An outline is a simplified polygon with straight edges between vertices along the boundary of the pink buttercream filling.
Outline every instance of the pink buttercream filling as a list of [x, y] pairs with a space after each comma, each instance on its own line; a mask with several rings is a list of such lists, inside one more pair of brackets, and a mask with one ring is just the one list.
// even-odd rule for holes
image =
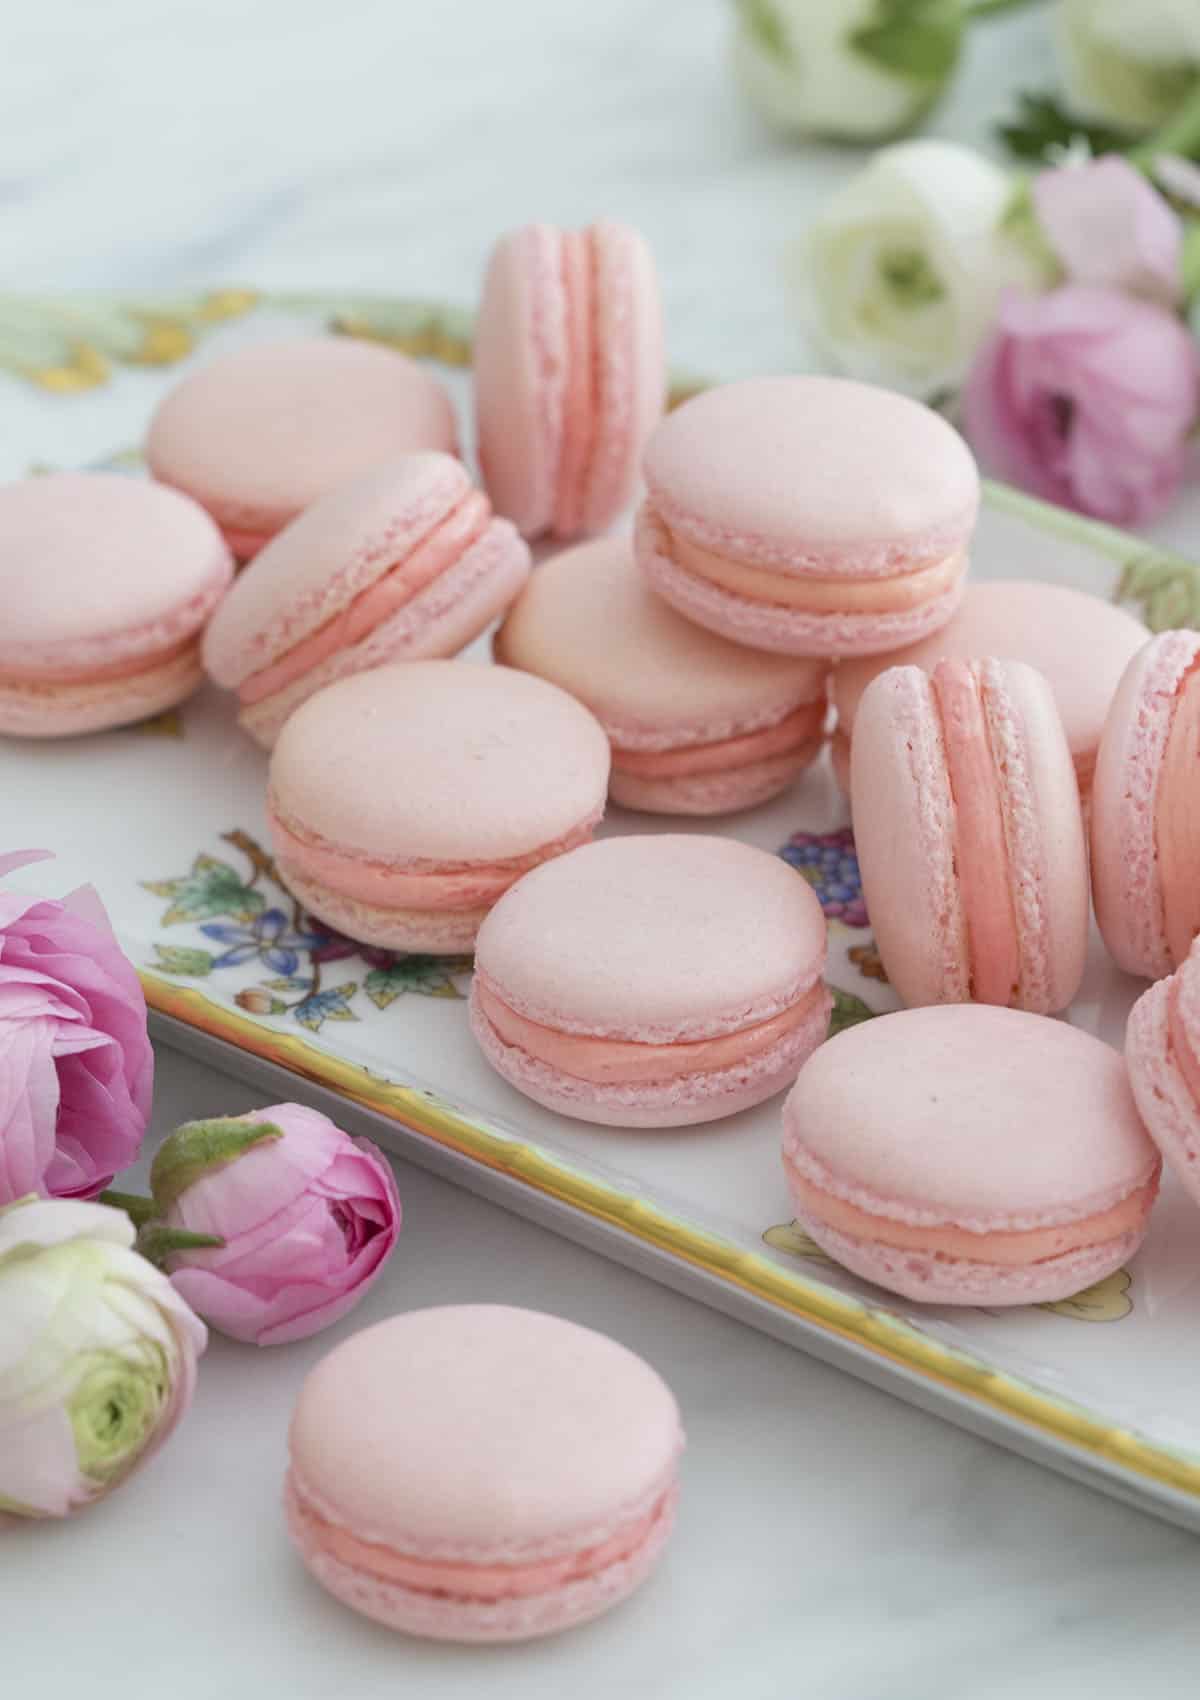
[[931, 685], [940, 714], [956, 818], [956, 868], [967, 929], [972, 998], [977, 1002], [1005, 1006], [1011, 1002], [1020, 974], [1019, 948], [999, 781], [987, 729], [979, 682], [968, 662], [942, 660], [933, 671]]
[[193, 634], [155, 653], [131, 657], [100, 666], [23, 669], [19, 667], [7, 666], [0, 670], [0, 686], [12, 684], [90, 684], [136, 677], [156, 671], [198, 645], [198, 637]]
[[795, 1004], [770, 1019], [711, 1039], [653, 1044], [565, 1033], [520, 1015], [479, 981], [475, 993], [484, 1014], [503, 1042], [569, 1076], [602, 1085], [652, 1083], [713, 1071], [748, 1061], [764, 1053], [805, 1022], [826, 993], [820, 981]]
[[606, 1541], [578, 1553], [527, 1564], [479, 1564], [432, 1561], [361, 1540], [344, 1529], [325, 1520], [305, 1505], [304, 1518], [317, 1537], [323, 1552], [354, 1570], [418, 1592], [485, 1601], [534, 1596], [594, 1575], [635, 1554], [644, 1545], [669, 1506], [673, 1490], [668, 1490], [653, 1509]]
[[1183, 679], [1177, 692], [1156, 789], [1154, 832], [1168, 948], [1173, 962], [1179, 965], [1187, 955], [1193, 938], [1200, 932], [1200, 717], [1200, 661], [1195, 662]]
[[269, 531], [254, 532], [221, 523], [220, 528], [225, 541], [239, 564], [245, 564], [261, 550], [281, 526]]
[[776, 755], [800, 749], [821, 737], [826, 713], [825, 702], [823, 698], [816, 702], [798, 707], [773, 726], [705, 744], [660, 751], [636, 751], [613, 748], [613, 770], [648, 778], [673, 777], [724, 772], [751, 765]]
[[669, 553], [680, 567], [736, 595], [755, 601], [814, 613], [865, 614], [901, 612], [922, 606], [942, 595], [956, 583], [966, 568], [966, 557], [962, 550], [930, 565], [885, 578], [821, 577], [766, 570], [704, 548], [670, 529], [659, 519]]
[[1158, 1191], [1158, 1174], [1109, 1208], [1078, 1221], [1032, 1230], [975, 1231], [948, 1224], [944, 1226], [914, 1225], [870, 1213], [825, 1191], [805, 1176], [785, 1157], [789, 1184], [796, 1202], [819, 1222], [855, 1238], [885, 1246], [1006, 1267], [1021, 1267], [1109, 1242], [1140, 1229]]
[[246, 707], [282, 690], [335, 654], [358, 643], [462, 557], [485, 529], [491, 517], [491, 507], [483, 492], [471, 491], [403, 560], [393, 566], [326, 623], [266, 667], [250, 675], [238, 688], [239, 699]]
[[592, 839], [594, 822], [588, 821], [567, 834], [520, 857], [489, 863], [453, 865], [428, 870], [407, 868], [365, 856], [353, 856], [331, 846], [302, 838], [282, 819], [272, 799], [268, 801], [268, 821], [277, 853], [285, 872], [290, 867], [307, 880], [352, 899], [380, 908], [431, 910], [470, 910], [490, 905], [527, 870]]
[[594, 239], [589, 230], [562, 233], [562, 281], [564, 290], [567, 351], [560, 456], [555, 503], [554, 530], [561, 536], [573, 535], [582, 526], [587, 480], [591, 465], [596, 428], [595, 266]]

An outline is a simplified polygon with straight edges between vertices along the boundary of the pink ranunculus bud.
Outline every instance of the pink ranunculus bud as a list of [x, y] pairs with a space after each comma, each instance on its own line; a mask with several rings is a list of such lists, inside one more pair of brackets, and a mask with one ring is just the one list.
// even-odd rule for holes
[[92, 1202], [31, 1197], [0, 1208], [0, 1516], [62, 1517], [93, 1502], [114, 1489], [167, 1438], [192, 1401], [197, 1359], [206, 1344], [206, 1330], [165, 1276], [133, 1248], [134, 1228], [124, 1212]]
[[[96, 893], [86, 887], [60, 902], [22, 892], [0, 889], [0, 1205], [30, 1194], [72, 1197], [94, 1197], [138, 1154], [150, 1111], [154, 1060], [147, 1034], [146, 1004], [136, 973], [118, 946]], [[0, 856], [0, 876], [47, 853], [34, 851]]]
[[1069, 285], [1037, 297], [1010, 296], [1003, 302], [993, 334], [976, 359], [962, 400], [967, 436], [989, 470], [1047, 499], [1118, 524], [1138, 523], [1160, 511], [1176, 492], [1184, 471], [1186, 437], [1197, 416], [1200, 354], [1183, 324], [1162, 307], [1106, 289]]
[[[400, 1230], [401, 1204], [390, 1164], [372, 1144], [348, 1136], [323, 1114], [296, 1104], [280, 1104], [242, 1116], [186, 1123], [164, 1141], [151, 1170], [151, 1186], [162, 1230], [148, 1229], [144, 1239], [159, 1246], [177, 1291], [216, 1329], [241, 1340], [267, 1346], [303, 1338], [329, 1325], [353, 1307], [379, 1274]], [[171, 1230], [217, 1237], [221, 1245], [179, 1251], [171, 1249]]]
[[1032, 203], [1043, 233], [1072, 283], [1123, 290], [1171, 306], [1182, 294], [1182, 224], [1176, 213], [1142, 173], [1120, 155], [1107, 155], [1097, 159], [1068, 164], [1040, 173], [1031, 184]]

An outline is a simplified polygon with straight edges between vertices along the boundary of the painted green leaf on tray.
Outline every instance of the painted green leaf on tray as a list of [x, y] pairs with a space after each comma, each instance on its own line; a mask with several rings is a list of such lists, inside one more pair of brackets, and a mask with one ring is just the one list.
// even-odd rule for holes
[[1131, 1277], [1127, 1269], [1122, 1268], [1098, 1283], [1067, 1299], [1038, 1306], [1039, 1308], [1071, 1319], [1094, 1323], [1120, 1320], [1131, 1313], [1133, 1306], [1129, 1293]]
[[148, 736], [156, 736], [180, 739], [184, 736], [184, 720], [178, 709], [172, 709], [137, 723], [129, 730]]
[[863, 999], [836, 986], [829, 986], [833, 1003], [828, 1036], [834, 1036], [847, 1028], [874, 1017], [878, 1012], [872, 1009]]
[[877, 0], [873, 17], [849, 35], [850, 46], [882, 69], [924, 82], [940, 83], [956, 65], [961, 46], [963, 18], [960, 0]]
[[297, 1022], [311, 1031], [318, 1032], [325, 1021], [358, 1021], [358, 1016], [349, 1008], [349, 1001], [358, 989], [358, 982], [347, 982], [337, 987], [311, 994], [293, 1008], [293, 1014]]
[[157, 970], [184, 977], [205, 977], [211, 972], [214, 960], [213, 954], [203, 949], [156, 944], [155, 949], [158, 959], [152, 966]]
[[161, 918], [164, 926], [222, 916], [249, 922], [264, 906], [265, 900], [261, 893], [244, 884], [236, 869], [229, 864], [202, 853], [194, 859], [190, 872], [182, 878], [163, 881], [142, 881], [143, 887], [158, 896], [171, 899], [170, 906]]
[[1118, 601], [1131, 601], [1139, 605], [1146, 624], [1154, 632], [1187, 627], [1200, 627], [1200, 568], [1182, 559], [1148, 553], [1126, 563], [1115, 594]]
[[373, 969], [366, 977], [363, 988], [377, 1008], [383, 1010], [405, 993], [444, 998], [461, 998], [462, 994], [451, 976], [468, 972], [473, 961], [470, 956], [440, 957], [416, 954], [403, 957], [385, 967]]
[[794, 1219], [786, 1224], [774, 1226], [765, 1231], [762, 1236], [764, 1242], [775, 1249], [795, 1256], [827, 1263], [833, 1262], [828, 1255]]

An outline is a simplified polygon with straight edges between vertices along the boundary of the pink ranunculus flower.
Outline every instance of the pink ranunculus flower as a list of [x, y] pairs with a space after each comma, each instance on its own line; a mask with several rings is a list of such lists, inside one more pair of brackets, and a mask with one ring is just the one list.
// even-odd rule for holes
[[1072, 283], [1123, 290], [1171, 306], [1179, 301], [1182, 291], [1182, 224], [1175, 212], [1141, 172], [1120, 155], [1108, 155], [1042, 172], [1034, 179], [1031, 191], [1034, 208], [1043, 233]]
[[[59, 902], [12, 890], [0, 890], [0, 1205], [30, 1194], [73, 1197], [92, 1197], [137, 1156], [150, 1112], [154, 1056], [148, 1040], [146, 1006], [137, 975], [116, 942], [98, 896], [88, 887]], [[0, 856], [0, 875], [49, 853], [34, 851]]]
[[1050, 500], [1121, 525], [1143, 521], [1162, 509], [1178, 489], [1185, 465], [1185, 439], [1197, 415], [1200, 355], [1182, 323], [1161, 307], [1105, 289], [1068, 286], [1034, 298], [1011, 296], [1002, 304], [995, 330], [975, 361], [962, 399], [967, 437], [992, 472]]
[[31, 1197], [0, 1208], [0, 1517], [63, 1517], [109, 1494], [170, 1435], [190, 1403], [207, 1331], [166, 1277], [134, 1249], [134, 1228], [125, 1213], [94, 1202]]
[[[241, 1340], [269, 1346], [314, 1334], [352, 1309], [379, 1274], [400, 1230], [401, 1204], [391, 1167], [373, 1144], [348, 1136], [323, 1114], [296, 1104], [280, 1104], [240, 1116], [185, 1124], [166, 1139], [151, 1168], [151, 1191], [165, 1231], [158, 1237], [173, 1283], [188, 1303], [216, 1329]], [[171, 1250], [171, 1230], [216, 1237], [221, 1244], [194, 1249]], [[153, 1227], [143, 1236], [149, 1246], [157, 1242]]]

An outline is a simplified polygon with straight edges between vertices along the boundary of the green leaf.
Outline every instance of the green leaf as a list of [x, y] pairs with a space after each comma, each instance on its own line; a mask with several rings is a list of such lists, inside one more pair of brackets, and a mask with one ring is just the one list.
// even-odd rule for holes
[[239, 1117], [223, 1117], [182, 1124], [163, 1142], [151, 1165], [150, 1184], [155, 1203], [165, 1213], [187, 1189], [199, 1179], [235, 1161], [248, 1150], [265, 1141], [283, 1138], [283, 1129], [271, 1122], [251, 1122]]
[[1019, 158], [1042, 163], [1053, 162], [1056, 153], [1082, 140], [1094, 155], [1126, 151], [1131, 141], [1129, 134], [1106, 125], [1081, 118], [1071, 113], [1053, 96], [1026, 92], [1019, 96], [1017, 117], [996, 126], [996, 133], [1012, 153]]
[[187, 977], [205, 977], [210, 973], [215, 959], [211, 953], [203, 949], [156, 944], [155, 949], [158, 960], [151, 966], [169, 974]]
[[939, 85], [947, 78], [956, 65], [961, 48], [963, 29], [963, 10], [961, 0], [876, 0], [873, 19], [850, 33], [848, 45], [883, 69], [919, 81]]
[[149, 1261], [160, 1268], [165, 1268], [166, 1260], [173, 1253], [198, 1249], [219, 1248], [225, 1246], [226, 1240], [220, 1236], [193, 1232], [172, 1227], [160, 1222], [151, 1222], [141, 1229], [137, 1237], [136, 1250]]
[[405, 993], [453, 999], [462, 996], [452, 977], [453, 972], [463, 973], [469, 970], [472, 959], [466, 956], [454, 957], [436, 957], [424, 955], [410, 955], [368, 973], [363, 985], [367, 995], [377, 1008], [383, 1010]]
[[98, 1202], [122, 1211], [129, 1216], [135, 1227], [139, 1228], [154, 1218], [159, 1210], [152, 1198], [107, 1189], [98, 1196]]
[[764, 53], [786, 68], [794, 62], [785, 24], [770, 0], [739, 0], [739, 9], [744, 27]]
[[1147, 552], [1125, 564], [1115, 595], [1117, 601], [1131, 601], [1139, 606], [1146, 624], [1153, 633], [1176, 628], [1200, 628], [1200, 567], [1188, 562]]
[[144, 888], [155, 894], [172, 900], [162, 919], [162, 924], [168, 926], [184, 921], [193, 921], [222, 916], [248, 922], [266, 905], [263, 895], [246, 885], [235, 868], [219, 859], [203, 854], [196, 857], [188, 874], [183, 878], [164, 881], [142, 881]]
[[831, 985], [829, 989], [833, 1002], [829, 1028], [829, 1037], [833, 1037], [847, 1028], [874, 1017], [878, 1012], [873, 1010], [862, 998]]

